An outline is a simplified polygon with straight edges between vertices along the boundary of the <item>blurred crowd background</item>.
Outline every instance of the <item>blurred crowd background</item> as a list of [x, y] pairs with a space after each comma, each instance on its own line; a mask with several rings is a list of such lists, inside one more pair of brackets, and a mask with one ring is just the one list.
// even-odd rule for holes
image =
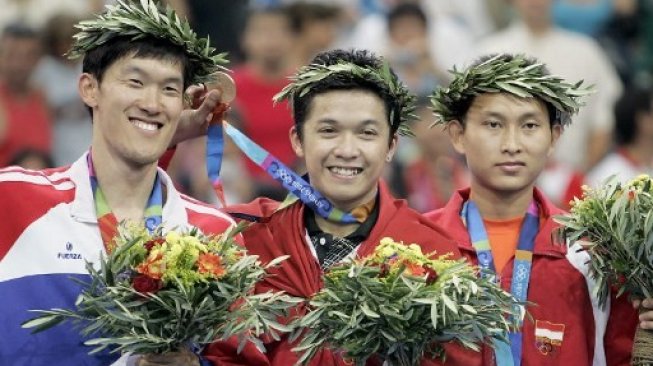
[[[406, 198], [418, 212], [441, 207], [455, 189], [465, 186], [469, 178], [463, 159], [455, 154], [442, 127], [428, 128], [433, 120], [427, 97], [435, 87], [449, 83], [448, 69], [464, 67], [482, 54], [504, 51], [528, 54], [546, 63], [551, 71], [571, 81], [584, 80], [598, 89], [560, 139], [555, 153], [537, 185], [560, 206], [567, 207], [569, 200], [580, 192], [582, 184], [596, 185], [613, 173], [624, 179], [653, 171], [653, 0], [305, 0], [166, 0], [168, 4], [188, 19], [201, 36], [209, 35], [214, 48], [228, 52], [238, 93], [226, 118], [285, 163], [302, 171], [289, 144], [288, 130], [293, 122], [287, 104], [273, 105], [271, 98], [288, 83], [287, 77], [321, 51], [336, 48], [364, 48], [384, 56], [419, 99], [418, 120], [412, 124], [417, 137], [400, 141], [400, 150], [385, 175], [396, 195]], [[88, 148], [91, 137], [91, 119], [76, 92], [81, 65], [62, 56], [71, 44], [75, 22], [103, 9], [111, 0], [0, 0], [0, 167], [14, 165], [37, 169], [73, 163]], [[228, 204], [244, 202], [261, 195], [283, 199], [284, 191], [228, 143], [221, 175]], [[205, 141], [201, 138], [180, 144], [169, 170], [179, 189], [203, 201], [216, 202], [204, 165]]]

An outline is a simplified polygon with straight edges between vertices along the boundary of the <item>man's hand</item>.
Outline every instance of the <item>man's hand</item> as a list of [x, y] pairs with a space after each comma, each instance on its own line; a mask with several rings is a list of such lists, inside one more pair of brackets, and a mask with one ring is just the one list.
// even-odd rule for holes
[[644, 329], [653, 330], [653, 298], [649, 298], [642, 301], [638, 299], [633, 301], [633, 307], [636, 309], [640, 309], [640, 307], [644, 307], [647, 311], [640, 310], [639, 321], [640, 319], [640, 327]]
[[180, 142], [190, 139], [206, 135], [210, 123], [215, 122], [220, 123], [223, 119], [225, 113], [228, 109], [228, 103], [234, 99], [236, 94], [236, 88], [233, 79], [225, 73], [217, 72], [215, 84], [197, 85], [190, 86], [185, 93], [190, 105], [181, 113], [179, 123], [170, 145], [174, 146]]
[[186, 140], [206, 135], [209, 124], [216, 118], [215, 111], [221, 105], [225, 105], [224, 109], [226, 112], [226, 104], [221, 103], [222, 93], [220, 90], [206, 90], [204, 86], [194, 85], [187, 89], [186, 94], [191, 101], [190, 106], [182, 111], [177, 129], [171, 143], [171, 147]]
[[135, 366], [200, 366], [199, 358], [194, 354], [187, 350], [177, 352], [173, 352], [162, 354], [149, 354], [140, 356]]

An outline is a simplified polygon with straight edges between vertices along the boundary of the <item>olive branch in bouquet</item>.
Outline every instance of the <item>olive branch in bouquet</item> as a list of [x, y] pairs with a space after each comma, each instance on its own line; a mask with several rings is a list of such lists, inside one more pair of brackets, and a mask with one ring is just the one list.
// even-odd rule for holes
[[287, 315], [287, 310], [300, 301], [280, 293], [253, 294], [254, 285], [265, 276], [266, 270], [279, 264], [285, 257], [278, 258], [264, 265], [258, 261], [257, 256], [248, 255], [235, 239], [245, 226], [240, 225], [220, 235], [204, 235], [194, 228], [188, 231], [170, 231], [163, 235], [161, 227], [151, 234], [141, 226], [121, 226], [119, 236], [114, 239], [115, 249], [100, 259], [98, 268], [89, 262], [86, 266], [91, 278], [89, 282], [78, 280], [83, 289], [76, 302], [76, 309], [34, 310], [41, 315], [24, 323], [23, 327], [41, 331], [68, 320], [78, 327], [83, 336], [90, 338], [85, 344], [93, 347], [91, 354], [110, 348], [111, 352], [164, 353], [185, 348], [199, 350], [215, 340], [238, 336], [240, 341], [239, 350], [249, 341], [264, 351], [258, 336], [265, 333], [275, 339], [280, 337], [279, 333], [287, 332], [292, 329], [277, 322], [277, 317]]
[[517, 329], [525, 313], [524, 308], [512, 295], [504, 291], [490, 279], [479, 278], [477, 269], [464, 260], [449, 260], [446, 255], [434, 259], [421, 253], [420, 247], [414, 244], [407, 246], [385, 237], [372, 255], [334, 268], [324, 276], [324, 288], [310, 300], [311, 311], [297, 322], [292, 338], [302, 337], [295, 351], [303, 353], [298, 362], [306, 365], [322, 346], [343, 352], [343, 357], [363, 366], [370, 357], [379, 357], [389, 365], [418, 365], [423, 357], [434, 358], [444, 356], [442, 342], [457, 341], [468, 349], [479, 350], [479, 344], [492, 337], [506, 341], [508, 331]]
[[563, 225], [562, 232], [571, 245], [579, 241], [590, 256], [590, 270], [598, 285], [594, 290], [599, 299], [601, 305], [605, 305], [609, 297], [611, 285], [618, 287], [618, 296], [625, 293], [638, 298], [653, 298], [653, 232], [653, 185], [649, 176], [642, 175], [625, 184], [620, 183], [614, 176], [607, 179], [601, 187], [595, 189], [584, 186], [582, 199], [575, 198], [569, 213], [555, 218], [557, 222]]
[[[590, 273], [597, 283], [593, 290], [601, 306], [605, 307], [610, 297], [612, 287], [617, 289], [617, 297], [626, 294], [633, 298], [653, 298], [653, 183], [648, 175], [642, 175], [624, 184], [620, 183], [615, 176], [608, 178], [601, 187], [593, 189], [585, 186], [582, 199], [573, 199], [570, 213], [554, 218], [557, 222], [563, 225], [560, 232], [568, 241], [569, 246], [579, 243], [588, 252]], [[633, 365], [653, 365], [653, 331], [641, 329], [638, 325], [633, 346]]]

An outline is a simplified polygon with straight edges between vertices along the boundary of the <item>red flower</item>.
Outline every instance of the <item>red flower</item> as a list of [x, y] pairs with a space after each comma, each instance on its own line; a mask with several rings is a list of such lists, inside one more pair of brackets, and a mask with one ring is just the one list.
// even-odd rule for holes
[[144, 294], [147, 293], [155, 293], [161, 289], [163, 285], [162, 281], [158, 279], [153, 278], [142, 274], [135, 277], [132, 284], [134, 289], [139, 292]]
[[634, 200], [634, 199], [636, 195], [636, 194], [633, 190], [629, 190], [628, 195], [629, 202], [630, 201]]
[[425, 266], [423, 267], [427, 276], [426, 277], [426, 282], [427, 284], [431, 284], [435, 282], [437, 280], [438, 276], [437, 272], [432, 268], [430, 267]]
[[157, 245], [163, 244], [165, 241], [165, 239], [161, 237], [160, 237], [149, 240], [144, 245], [144, 246], [147, 252], [147, 254], [149, 254], [153, 247]]
[[198, 273], [207, 273], [211, 274], [215, 277], [218, 278], [224, 275], [226, 271], [224, 267], [221, 263], [221, 259], [220, 256], [210, 253], [206, 253], [200, 255], [197, 261], [198, 265]]

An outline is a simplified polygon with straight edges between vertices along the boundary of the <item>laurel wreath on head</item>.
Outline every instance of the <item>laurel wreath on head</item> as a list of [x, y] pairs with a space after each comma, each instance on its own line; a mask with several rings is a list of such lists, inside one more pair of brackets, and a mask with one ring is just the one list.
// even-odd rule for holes
[[123, 0], [118, 0], [116, 5], [106, 5], [107, 11], [93, 19], [79, 22], [75, 27], [81, 31], [74, 35], [75, 42], [67, 54], [70, 59], [82, 57], [91, 50], [118, 36], [129, 37], [133, 40], [137, 40], [147, 36], [151, 36], [165, 40], [177, 45], [183, 47], [195, 72], [190, 83], [195, 84], [205, 83], [214, 81], [213, 75], [218, 71], [227, 70], [223, 65], [227, 64], [226, 53], [215, 54], [215, 48], [210, 46], [209, 38], [199, 38], [191, 28], [187, 20], [181, 20], [174, 10], [168, 6], [164, 10], [159, 7], [154, 0], [143, 0], [130, 2]]
[[[300, 68], [298, 72], [290, 78], [291, 83], [272, 98], [276, 103], [285, 100], [291, 101], [295, 98], [305, 96], [316, 83], [328, 78], [335, 78], [343, 80], [349, 79], [375, 83], [387, 89], [392, 101], [389, 113], [389, 118], [391, 125], [399, 124], [397, 130], [400, 135], [409, 136], [414, 136], [408, 124], [412, 120], [417, 118], [414, 113], [416, 99], [399, 79], [391, 73], [389, 64], [385, 61], [381, 68], [366, 67], [343, 61], [332, 65], [310, 64]], [[397, 123], [397, 112], [399, 114]]]
[[462, 105], [469, 102], [472, 98], [480, 94], [506, 92], [521, 98], [538, 98], [554, 107], [557, 113], [555, 120], [565, 127], [571, 123], [571, 116], [577, 113], [583, 104], [581, 98], [594, 92], [593, 86], [583, 85], [583, 79], [574, 84], [568, 83], [558, 76], [550, 75], [543, 63], [537, 62], [522, 55], [497, 54], [478, 64], [461, 71], [454, 68], [449, 72], [453, 74], [453, 79], [447, 88], [442, 87], [435, 90], [430, 97], [433, 111], [436, 116], [435, 124], [442, 124], [461, 119]]

